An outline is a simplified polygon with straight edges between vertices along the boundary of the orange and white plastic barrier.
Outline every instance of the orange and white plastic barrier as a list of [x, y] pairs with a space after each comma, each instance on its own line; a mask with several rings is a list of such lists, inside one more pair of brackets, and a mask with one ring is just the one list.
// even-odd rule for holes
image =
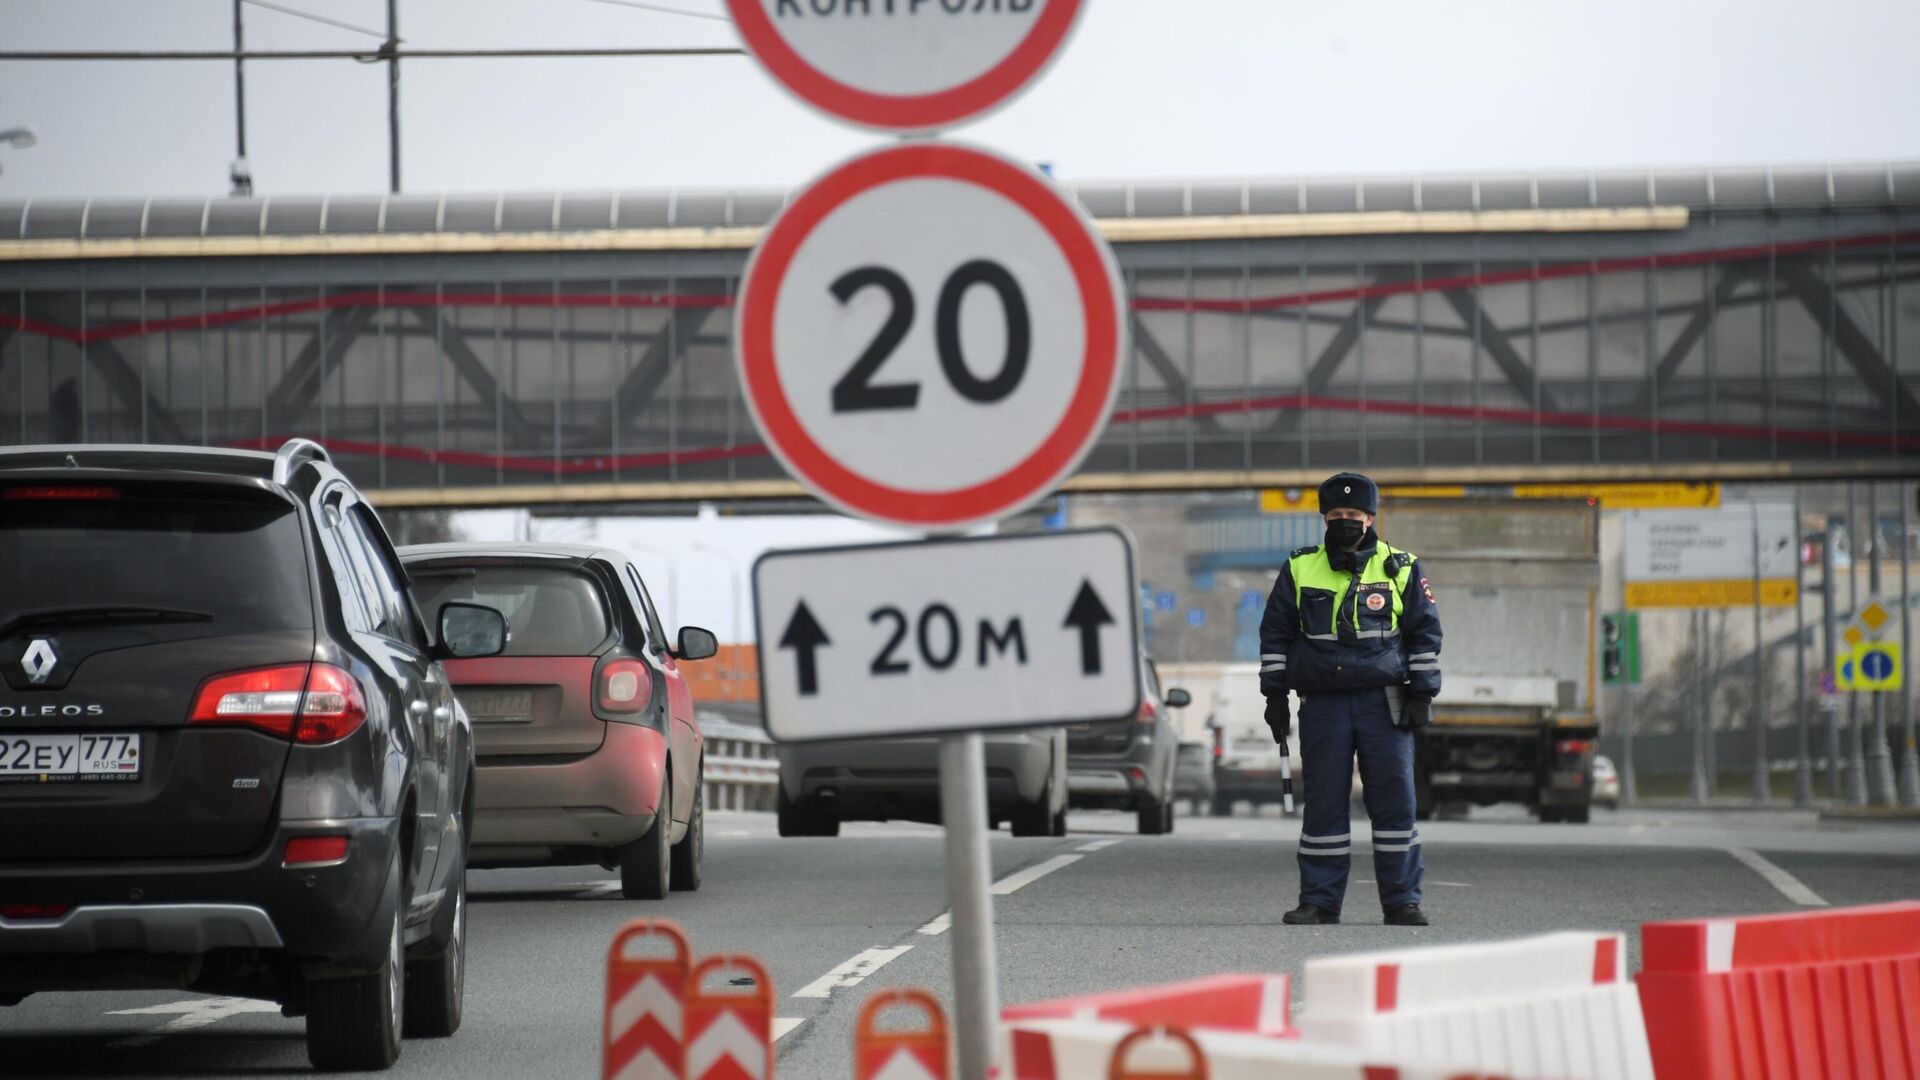
[[1638, 980], [1656, 1071], [1661, 1080], [1730, 1080], [1755, 1076], [1775, 1080], [1822, 1080], [1857, 1077], [1920, 1077], [1920, 902], [1908, 902], [1777, 915], [1646, 924], [1642, 929], [1643, 963]]
[[1125, 1022], [1138, 1026], [1232, 1031], [1281, 1038], [1296, 1037], [1288, 1015], [1292, 979], [1285, 975], [1222, 975], [1165, 985], [1057, 999], [1003, 1008], [1003, 1021], [1014, 1021], [1050, 1018]]
[[[1116, 1047], [1110, 1062], [1108, 1076], [1110, 1080], [1210, 1080], [1206, 1056], [1192, 1036], [1182, 1029], [1170, 1027], [1139, 1028], [1122, 1039]], [[1136, 1046], [1149, 1040], [1169, 1041], [1182, 1047], [1188, 1056], [1185, 1066], [1176, 1071], [1135, 1071], [1132, 1054]]]
[[1625, 978], [1625, 945], [1622, 934], [1567, 932], [1502, 942], [1431, 947], [1309, 960], [1305, 966], [1305, 1000], [1297, 1022], [1303, 1039], [1312, 1044], [1348, 1049], [1372, 1062], [1531, 1077], [1606, 1080], [1651, 1080], [1654, 1075], [1639, 998]]
[[[1286, 1039], [1217, 1030], [1194, 1029], [1187, 1032], [1203, 1056], [1208, 1080], [1451, 1080], [1460, 1070], [1387, 1065], [1367, 1060], [1353, 1050]], [[1122, 1022], [1048, 1019], [1011, 1021], [1004, 1025], [997, 1074], [1000, 1080], [1072, 1080], [1109, 1075], [1121, 1043], [1141, 1029]], [[1129, 1047], [1125, 1063], [1132, 1075], [1185, 1075], [1193, 1060], [1183, 1042], [1146, 1039]]]
[[[903, 988], [878, 991], [866, 1000], [859, 1015], [855, 1035], [855, 1080], [948, 1080], [949, 1034], [943, 1010], [935, 997], [926, 990]], [[903, 1031], [881, 1030], [878, 1025], [881, 1013], [905, 1008], [918, 1009], [925, 1022], [920, 1028]]]
[[[691, 964], [690, 948], [685, 934], [672, 922], [642, 919], [630, 923], [617, 933], [607, 954], [603, 1026], [602, 1080], [686, 1080], [684, 1051], [685, 1017], [683, 1001]], [[641, 944], [665, 944], [673, 950], [669, 956], [631, 956], [629, 948]]]
[[[684, 998], [686, 1027], [685, 1080], [772, 1080], [774, 1069], [772, 1038], [775, 994], [770, 976], [758, 961], [742, 955], [718, 955], [701, 960], [689, 973]], [[713, 992], [706, 987], [706, 979], [723, 970], [742, 972], [752, 981], [744, 992]]]

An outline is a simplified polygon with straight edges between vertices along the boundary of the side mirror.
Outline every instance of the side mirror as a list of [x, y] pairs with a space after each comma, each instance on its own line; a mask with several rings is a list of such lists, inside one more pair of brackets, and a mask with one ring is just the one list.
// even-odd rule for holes
[[694, 625], [680, 629], [675, 655], [678, 659], [694, 661], [710, 658], [718, 653], [718, 642], [716, 636], [709, 630]]
[[1182, 688], [1172, 688], [1165, 691], [1164, 702], [1170, 708], [1184, 708], [1192, 704], [1192, 698], [1189, 692]]
[[441, 607], [438, 618], [440, 647], [450, 658], [474, 658], [498, 655], [505, 649], [508, 638], [507, 622], [504, 616], [495, 609], [481, 605], [461, 602], [449, 602]]

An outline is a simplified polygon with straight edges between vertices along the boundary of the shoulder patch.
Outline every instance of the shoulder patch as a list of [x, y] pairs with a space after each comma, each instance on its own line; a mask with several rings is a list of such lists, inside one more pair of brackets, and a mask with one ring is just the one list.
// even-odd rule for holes
[[1293, 550], [1289, 556], [1289, 560], [1314, 553], [1320, 550], [1320, 545], [1309, 545]]

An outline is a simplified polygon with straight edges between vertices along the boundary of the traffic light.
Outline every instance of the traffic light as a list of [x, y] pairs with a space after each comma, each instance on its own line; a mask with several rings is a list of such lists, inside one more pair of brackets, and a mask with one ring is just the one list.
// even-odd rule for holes
[[1622, 635], [1620, 621], [1616, 616], [1610, 614], [1601, 617], [1602, 654], [1601, 661], [1603, 684], [1614, 685], [1622, 683], [1625, 670], [1621, 645]]
[[1641, 680], [1640, 661], [1638, 643], [1638, 615], [1633, 613], [1608, 613], [1600, 618], [1602, 683], [1609, 685], [1637, 685]]

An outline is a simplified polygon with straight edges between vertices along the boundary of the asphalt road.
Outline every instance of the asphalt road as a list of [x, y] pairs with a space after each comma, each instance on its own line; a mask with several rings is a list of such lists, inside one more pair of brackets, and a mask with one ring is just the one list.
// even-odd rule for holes
[[[1064, 840], [1014, 840], [1002, 832], [992, 842], [1003, 1001], [1014, 1002], [1232, 971], [1293, 971], [1310, 956], [1408, 944], [1475, 941], [1572, 928], [1633, 930], [1643, 920], [1788, 910], [1812, 900], [1851, 904], [1920, 897], [1920, 831], [1909, 825], [1823, 825], [1807, 813], [1599, 812], [1590, 826], [1540, 826], [1512, 812], [1485, 811], [1466, 821], [1424, 824], [1430, 929], [1381, 926], [1368, 861], [1358, 848], [1343, 926], [1287, 928], [1279, 917], [1294, 901], [1293, 819], [1183, 819], [1170, 837], [1136, 837], [1130, 816], [1081, 813]], [[949, 976], [940, 832], [913, 825], [853, 825], [838, 839], [779, 840], [770, 815], [710, 815], [706, 886], [661, 903], [627, 902], [595, 868], [477, 872], [473, 875], [466, 1026], [451, 1040], [408, 1043], [393, 1076], [448, 1079], [597, 1076], [603, 953], [615, 929], [636, 915], [671, 917], [686, 927], [697, 952], [746, 951], [769, 966], [779, 997], [778, 1072], [786, 1077], [849, 1077], [853, 1023], [862, 999], [877, 986], [919, 985], [945, 994]], [[166, 992], [39, 995], [0, 1013], [0, 1076], [252, 1077], [308, 1073], [300, 1021], [283, 1019], [273, 1005]]]

